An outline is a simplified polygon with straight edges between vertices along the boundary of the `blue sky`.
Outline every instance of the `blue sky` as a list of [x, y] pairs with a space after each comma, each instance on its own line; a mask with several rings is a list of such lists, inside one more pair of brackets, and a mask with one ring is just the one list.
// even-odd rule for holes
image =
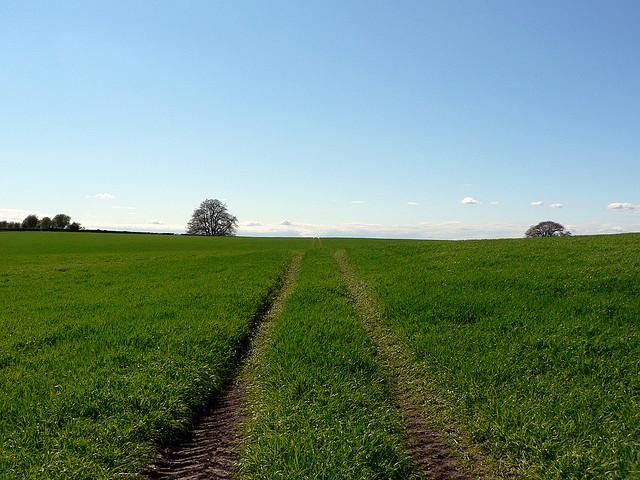
[[154, 2], [0, 2], [0, 219], [18, 219], [31, 212], [41, 215], [65, 212], [89, 227], [181, 232], [194, 208], [205, 198], [223, 198], [240, 221], [240, 234], [341, 235], [425, 238], [474, 238], [520, 236], [528, 225], [550, 218], [570, 226], [577, 233], [640, 232], [640, 3], [635, 2], [477, 1]]

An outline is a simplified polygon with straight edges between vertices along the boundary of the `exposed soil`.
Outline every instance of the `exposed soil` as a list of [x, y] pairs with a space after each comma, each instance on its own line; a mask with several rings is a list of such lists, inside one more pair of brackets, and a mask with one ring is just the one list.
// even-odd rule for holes
[[237, 427], [242, 421], [242, 410], [244, 394], [244, 388], [241, 382], [234, 382], [213, 405], [210, 411], [198, 421], [188, 440], [166, 448], [161, 459], [146, 472], [147, 478], [154, 479], [229, 479], [237, 460], [237, 446], [238, 442]]
[[450, 447], [443, 440], [442, 435], [425, 427], [424, 420], [422, 413], [408, 394], [399, 394], [399, 401], [408, 435], [407, 450], [418, 466], [419, 470], [429, 478], [441, 480], [460, 479], [470, 479], [470, 475], [459, 468], [455, 459], [451, 454]]
[[[244, 380], [238, 376], [217, 398], [213, 399], [209, 407], [196, 422], [187, 439], [165, 447], [161, 452], [161, 458], [143, 472], [144, 478], [157, 480], [161, 479], [186, 480], [208, 479], [215, 480], [232, 478], [239, 456], [239, 427], [243, 423], [246, 386]], [[264, 332], [267, 326], [278, 314], [298, 275], [302, 255], [296, 254], [292, 259], [278, 291], [258, 314], [254, 320], [254, 331], [259, 335]], [[239, 365], [247, 361], [254, 351], [252, 347], [256, 334], [245, 342], [244, 352], [237, 361]]]
[[403, 348], [384, 325], [384, 321], [375, 303], [371, 298], [364, 283], [354, 273], [345, 252], [339, 251], [334, 255], [344, 279], [355, 308], [365, 327], [373, 339], [378, 351], [381, 363], [390, 386], [396, 397], [396, 401], [402, 415], [407, 435], [406, 449], [416, 464], [421, 474], [428, 478], [442, 480], [458, 480], [483, 477], [480, 473], [472, 475], [465, 469], [461, 468], [452, 452], [444, 434], [428, 426], [419, 404], [415, 401], [416, 395], [411, 389], [411, 385], [415, 383], [410, 376], [409, 369], [405, 368], [410, 362]]

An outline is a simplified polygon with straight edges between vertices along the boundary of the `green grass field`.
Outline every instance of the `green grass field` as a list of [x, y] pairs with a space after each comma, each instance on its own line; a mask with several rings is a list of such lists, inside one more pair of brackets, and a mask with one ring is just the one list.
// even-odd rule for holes
[[369, 288], [389, 330], [416, 364], [412, 372], [440, 401], [423, 412], [431, 428], [454, 430], [452, 449], [478, 448], [496, 473], [509, 473], [522, 478], [640, 478], [640, 235], [465, 242], [216, 238], [78, 233], [0, 232], [0, 478], [117, 478], [142, 471], [160, 446], [186, 430], [198, 409], [218, 393], [235, 368], [236, 352], [250, 334], [255, 316], [275, 290], [294, 252], [306, 252], [299, 278], [259, 353], [260, 363], [250, 366], [249, 420], [245, 429], [239, 474], [244, 478], [410, 478], [416, 471], [405, 451], [402, 424], [374, 345], [357, 317], [332, 253], [343, 249], [357, 274]]
[[402, 450], [402, 436], [400, 422], [376, 361], [374, 348], [344, 293], [344, 285], [328, 249], [313, 249], [304, 259], [299, 280], [281, 314], [276, 320], [269, 339], [264, 346], [263, 362], [255, 366], [255, 382], [250, 400], [252, 420], [247, 427], [247, 438], [242, 460], [242, 477], [249, 479], [339, 478], [362, 479], [402, 479], [411, 477], [410, 460]]
[[188, 425], [194, 412], [219, 389], [242, 338], [248, 334], [251, 319], [276, 282], [290, 256], [290, 248], [296, 241], [186, 238], [134, 235], [30, 233], [0, 233], [0, 323], [3, 332], [0, 338], [0, 478], [114, 478], [116, 474], [139, 470], [153, 456], [155, 443], [166, 441]]
[[640, 235], [620, 235], [561, 239], [449, 242], [355, 241], [344, 244], [358, 273], [367, 280], [397, 336], [403, 339], [423, 371], [453, 409], [448, 412], [451, 421], [461, 422], [468, 434], [496, 458], [527, 478], [640, 478]]

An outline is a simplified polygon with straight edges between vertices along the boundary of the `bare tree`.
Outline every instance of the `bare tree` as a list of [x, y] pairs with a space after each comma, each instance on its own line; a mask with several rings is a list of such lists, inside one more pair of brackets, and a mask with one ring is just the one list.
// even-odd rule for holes
[[571, 232], [567, 231], [564, 226], [558, 223], [551, 221], [545, 221], [531, 227], [524, 233], [527, 238], [545, 237], [559, 237], [570, 236]]
[[202, 202], [198, 208], [194, 210], [191, 220], [187, 223], [187, 233], [197, 235], [220, 236], [227, 236], [234, 235], [237, 228], [237, 218], [229, 213], [225, 204], [217, 199], [207, 199]]

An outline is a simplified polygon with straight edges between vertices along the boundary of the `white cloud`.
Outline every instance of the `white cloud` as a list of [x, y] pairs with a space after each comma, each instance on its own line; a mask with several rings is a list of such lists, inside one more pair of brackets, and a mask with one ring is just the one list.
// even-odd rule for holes
[[148, 223], [151, 225], [165, 225], [163, 224], [165, 223], [160, 220], [150, 220]]
[[607, 208], [611, 210], [633, 210], [637, 208], [638, 208], [638, 206], [630, 203], [628, 202], [614, 202], [609, 204]]
[[110, 200], [114, 199], [114, 196], [112, 194], [108, 193], [97, 193], [95, 194], [87, 197], [90, 198], [94, 198], [100, 200]]
[[0, 208], [0, 220], [11, 221], [21, 221], [28, 215], [34, 213], [28, 210], [8, 208]]
[[501, 203], [498, 201], [491, 201], [490, 204], [493, 205], [498, 205]]
[[534, 201], [530, 202], [530, 205], [535, 207], [539, 207], [544, 205], [544, 202], [539, 200], [538, 201]]
[[461, 200], [461, 202], [462, 204], [467, 205], [477, 205], [481, 203], [480, 201], [471, 197], [466, 197]]
[[611, 234], [635, 232], [640, 232], [640, 223], [631, 223], [623, 225], [619, 224], [597, 223], [586, 223], [588, 224], [570, 225], [566, 226], [573, 234], [580, 235]]
[[414, 201], [411, 201], [407, 202], [407, 205], [410, 206], [418, 206], [419, 204], [419, 203]]
[[349, 203], [354, 204], [363, 204], [366, 203], [362, 200], [353, 200]]
[[563, 204], [559, 203], [553, 203], [548, 206], [551, 208], [558, 209], [563, 208]]
[[[475, 239], [508, 238], [522, 238], [529, 225], [497, 222], [491, 222], [480, 224], [469, 224], [457, 221], [446, 222], [423, 222], [415, 224], [370, 224], [356, 223], [328, 225], [324, 224], [296, 224], [291, 226], [279, 225], [264, 225], [252, 228], [240, 227], [237, 234], [250, 236], [325, 237], [395, 238], [416, 239], [445, 239], [452, 240]], [[640, 231], [640, 224], [615, 225], [592, 223], [567, 226], [569, 230], [576, 235], [604, 234]]]
[[254, 221], [247, 221], [249, 222], [244, 222], [239, 225], [243, 226], [250, 227], [255, 227], [262, 226], [262, 223]]
[[[425, 222], [410, 224], [372, 224], [358, 223], [336, 224], [310, 224], [298, 223], [290, 225], [272, 224], [249, 225], [241, 224], [238, 230], [239, 235], [252, 236], [317, 237], [405, 238], [410, 239], [441, 239], [446, 240], [509, 238], [521, 238], [529, 225], [494, 222], [478, 224], [469, 224], [458, 221], [447, 221], [445, 222]], [[80, 218], [80, 223], [88, 229], [125, 230], [123, 231], [185, 233], [185, 224], [131, 223], [111, 224], [102, 223], [94, 219], [93, 221]], [[640, 232], [640, 222], [623, 224], [604, 224], [598, 223], [567, 225], [568, 229], [575, 235], [606, 234], [629, 232]]]
[[312, 224], [298, 223], [290, 225], [274, 224], [266, 224], [254, 227], [240, 226], [238, 230], [238, 235], [257, 236], [315, 237], [346, 237], [379, 238], [441, 239], [499, 238], [508, 237], [521, 237], [529, 225], [512, 225], [500, 223], [474, 224], [467, 224], [457, 221], [448, 221], [446, 222], [424, 222], [413, 224], [373, 224], [357, 223], [335, 224]]
[[96, 229], [120, 231], [145, 232], [156, 232], [179, 233], [185, 233], [185, 224], [176, 224], [154, 223], [149, 222], [145, 223], [111, 223], [101, 222], [98, 220], [86, 220], [80, 219], [79, 222], [87, 229]]
[[288, 221], [289, 220], [285, 220], [281, 222], [280, 225], [285, 226], [291, 226], [293, 225], [292, 222]]
[[136, 210], [137, 208], [138, 207], [128, 206], [113, 206], [110, 208], [114, 209], [129, 210]]

